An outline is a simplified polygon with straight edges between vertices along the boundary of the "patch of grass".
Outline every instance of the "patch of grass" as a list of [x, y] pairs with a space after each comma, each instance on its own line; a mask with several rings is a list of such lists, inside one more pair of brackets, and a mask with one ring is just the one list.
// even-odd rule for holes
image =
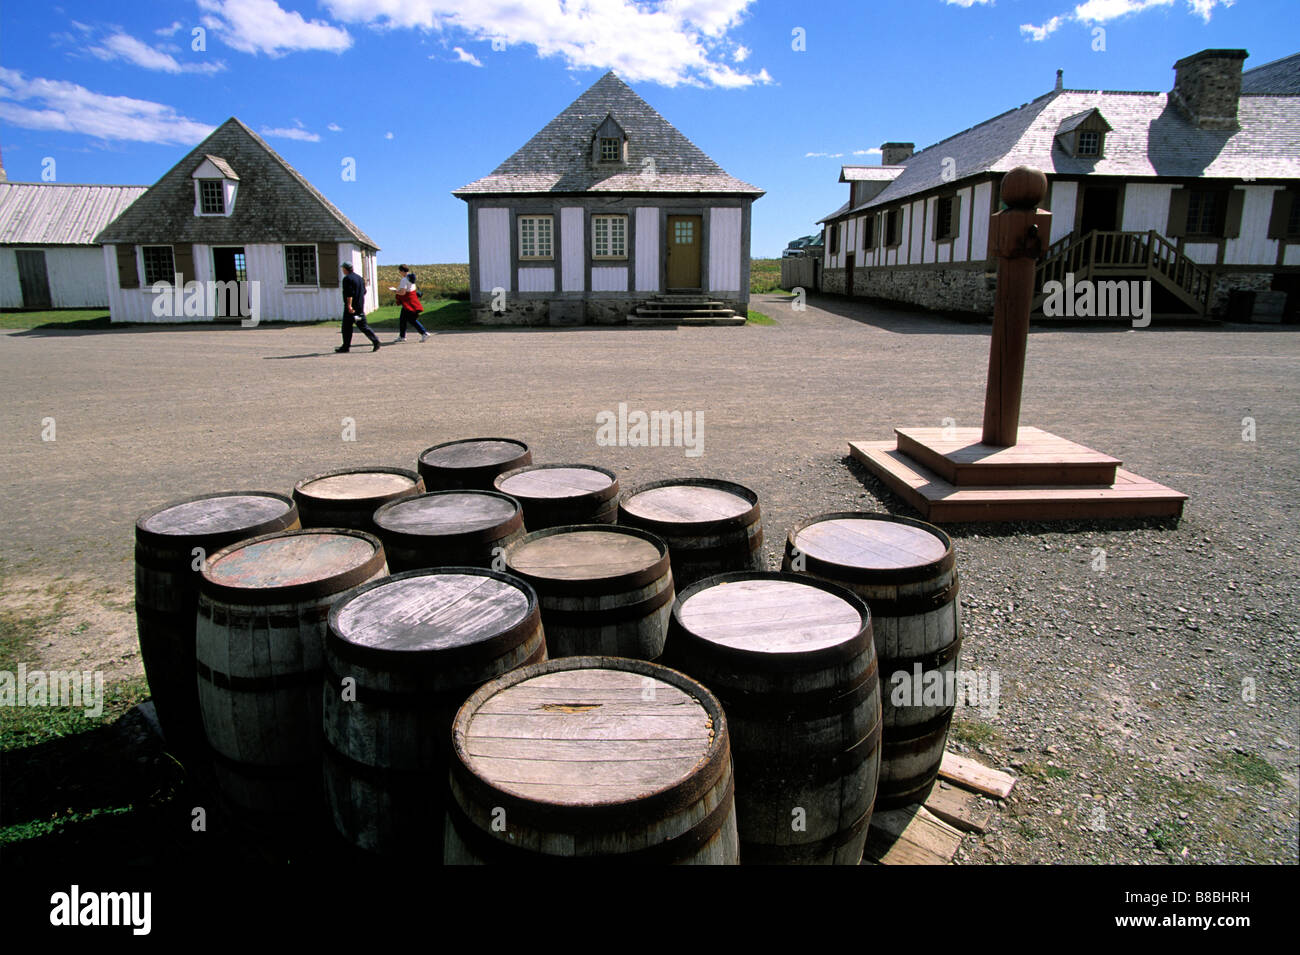
[[1162, 851], [1169, 852], [1176, 851], [1181, 842], [1183, 837], [1179, 827], [1170, 822], [1163, 821], [1147, 831], [1154, 846]]
[[751, 293], [766, 293], [780, 289], [780, 258], [772, 259], [753, 259], [750, 264], [751, 272], [751, 282], [750, 289]]
[[105, 309], [60, 309], [56, 310], [6, 312], [0, 313], [0, 329], [12, 329], [17, 330], [40, 329], [59, 330], [98, 329], [110, 327], [109, 312]]
[[778, 324], [775, 320], [760, 312], [751, 309], [747, 311], [747, 325], [758, 325], [773, 326]]
[[[428, 310], [430, 299], [451, 299], [469, 301], [469, 264], [441, 264], [421, 265], [406, 263], [408, 267], [416, 276], [417, 288], [422, 302]], [[381, 305], [396, 305], [394, 293], [388, 290], [390, 286], [396, 287], [401, 282], [397, 264], [377, 266], [377, 289]]]
[[[431, 331], [438, 329], [467, 327], [471, 324], [471, 313], [469, 301], [438, 299], [424, 302], [425, 310], [420, 317], [422, 324]], [[393, 305], [381, 307], [367, 315], [367, 322], [372, 328], [382, 331], [396, 331], [399, 326], [400, 307]], [[314, 323], [323, 326], [341, 326], [341, 320], [330, 320]]]
[[1035, 829], [1027, 824], [1022, 822], [1017, 824], [1017, 830], [1026, 840], [1034, 840], [1040, 837], [1042, 834], [1039, 830]]
[[1211, 768], [1231, 776], [1243, 783], [1254, 786], [1276, 785], [1282, 782], [1282, 777], [1268, 761], [1254, 754], [1234, 751], [1220, 755], [1212, 761]]
[[950, 727], [950, 733], [959, 741], [967, 745], [976, 746], [987, 743], [1001, 738], [1001, 734], [992, 726], [983, 722], [953, 718]]
[[[46, 705], [0, 706], [0, 750], [13, 750], [28, 747], [54, 738], [82, 733], [114, 722], [127, 711], [150, 696], [147, 680], [142, 675], [103, 686], [102, 713], [89, 717], [85, 711], [94, 705], [93, 699], [88, 700], [83, 696], [81, 707]], [[10, 671], [17, 673], [16, 666]], [[83, 694], [89, 688], [83, 687]]]
[[107, 808], [97, 807], [82, 811], [69, 809], [48, 819], [31, 820], [0, 829], [0, 845], [17, 843], [58, 832], [70, 825], [74, 825], [98, 816], [118, 815], [132, 811], [133, 806]]

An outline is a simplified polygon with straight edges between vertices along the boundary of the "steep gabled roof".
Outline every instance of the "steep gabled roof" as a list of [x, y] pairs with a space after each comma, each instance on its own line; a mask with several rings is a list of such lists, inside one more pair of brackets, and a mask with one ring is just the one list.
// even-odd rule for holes
[[148, 186], [98, 185], [25, 182], [0, 182], [0, 245], [95, 245], [95, 236], [147, 190]]
[[1241, 92], [1245, 94], [1267, 94], [1300, 95], [1300, 52], [1243, 72]]
[[[490, 174], [453, 192], [462, 199], [480, 195], [531, 193], [728, 193], [761, 196], [764, 191], [730, 176], [610, 71]], [[605, 169], [590, 160], [594, 133], [609, 115], [613, 117], [627, 135], [627, 163]]]
[[[379, 247], [252, 130], [232, 116], [190, 152], [98, 236], [97, 243], [169, 243], [182, 242], [218, 244], [309, 242], [334, 240], [357, 243], [374, 250]], [[233, 212], [228, 216], [196, 216], [193, 172], [209, 157], [220, 157], [231, 171], [238, 175], [239, 185]]]

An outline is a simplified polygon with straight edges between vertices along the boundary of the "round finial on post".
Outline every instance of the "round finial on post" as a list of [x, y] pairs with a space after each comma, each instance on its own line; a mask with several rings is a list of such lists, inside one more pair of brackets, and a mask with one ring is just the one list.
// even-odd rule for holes
[[1036, 209], [1045, 197], [1048, 189], [1047, 176], [1040, 170], [1026, 166], [1017, 166], [1004, 175], [1001, 186], [1001, 199], [1010, 209]]

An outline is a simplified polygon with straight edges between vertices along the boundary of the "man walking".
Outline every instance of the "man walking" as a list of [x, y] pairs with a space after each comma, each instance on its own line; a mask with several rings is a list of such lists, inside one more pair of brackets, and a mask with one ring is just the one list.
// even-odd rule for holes
[[339, 353], [348, 353], [350, 349], [354, 323], [373, 343], [373, 351], [378, 351], [380, 347], [379, 338], [367, 324], [365, 318], [365, 282], [361, 276], [354, 274], [353, 267], [350, 262], [342, 262], [343, 275], [341, 283], [344, 306], [344, 314], [342, 320], [342, 346], [335, 350]]

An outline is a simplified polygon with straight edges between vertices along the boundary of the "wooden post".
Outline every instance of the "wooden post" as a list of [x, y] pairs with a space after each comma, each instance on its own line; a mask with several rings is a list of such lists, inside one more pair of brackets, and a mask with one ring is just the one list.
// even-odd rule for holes
[[1017, 442], [1030, 309], [1033, 295], [1035, 263], [1049, 242], [1051, 213], [1036, 208], [1046, 195], [1048, 185], [1046, 177], [1041, 171], [1022, 166], [1009, 171], [1002, 181], [1001, 198], [1008, 208], [992, 216], [990, 240], [992, 254], [998, 257], [999, 264], [982, 438], [984, 444], [1007, 447]]

